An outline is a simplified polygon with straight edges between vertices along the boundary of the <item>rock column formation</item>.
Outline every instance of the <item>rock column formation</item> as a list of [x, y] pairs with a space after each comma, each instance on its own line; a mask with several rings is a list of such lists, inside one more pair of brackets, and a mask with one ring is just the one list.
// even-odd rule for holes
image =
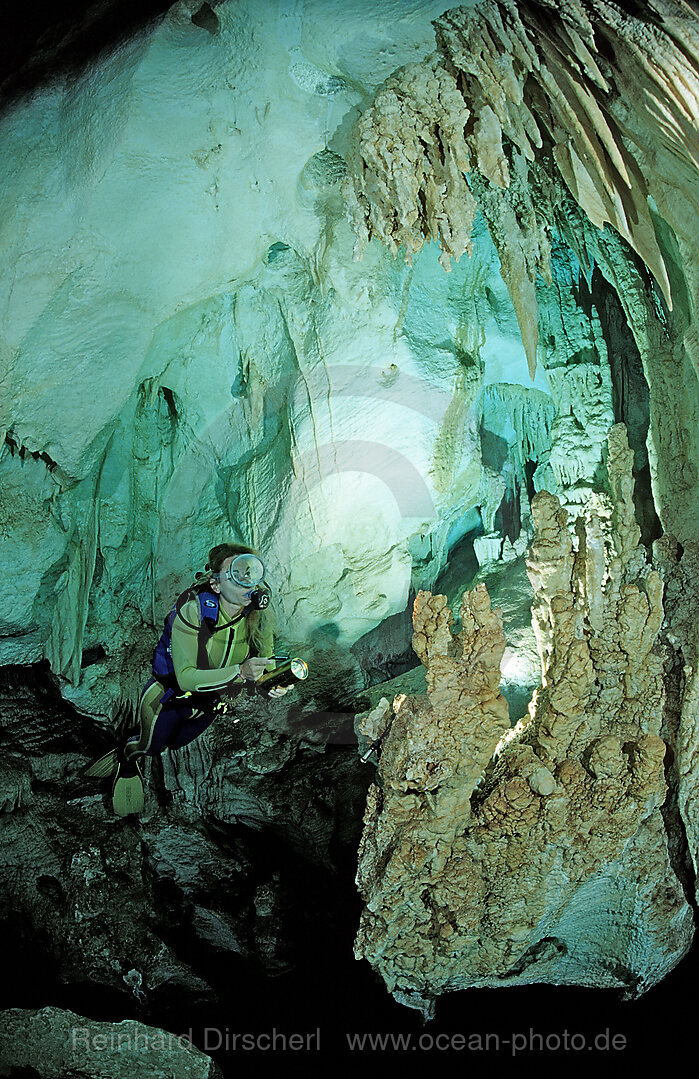
[[365, 901], [355, 949], [378, 969], [395, 998], [430, 1015], [439, 994], [464, 987], [543, 982], [622, 988], [627, 996], [637, 996], [664, 976], [690, 947], [693, 917], [672, 863], [662, 809], [668, 789], [664, 771], [666, 745], [660, 735], [664, 701], [663, 662], [657, 644], [663, 616], [661, 575], [647, 565], [633, 514], [631, 457], [623, 424], [608, 433], [609, 497], [601, 495], [576, 522], [574, 539], [558, 499], [543, 490], [531, 502], [536, 535], [528, 556], [528, 571], [535, 591], [534, 622], [542, 663], [542, 684], [534, 695], [529, 715], [508, 731], [507, 710], [497, 690], [504, 641], [498, 612], [492, 612], [484, 586], [463, 595], [461, 632], [454, 637], [444, 597], [420, 594], [414, 609], [414, 648], [427, 668], [428, 698], [395, 699], [393, 720], [381, 748], [377, 783], [369, 790], [357, 883]]

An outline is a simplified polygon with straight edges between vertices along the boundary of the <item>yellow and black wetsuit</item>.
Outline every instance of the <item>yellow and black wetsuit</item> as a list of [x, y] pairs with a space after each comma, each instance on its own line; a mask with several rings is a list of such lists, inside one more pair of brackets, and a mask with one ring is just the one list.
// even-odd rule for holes
[[[171, 634], [171, 654], [179, 693], [212, 694], [212, 707], [218, 694], [232, 682], [244, 682], [240, 677], [240, 666], [251, 653], [250, 627], [245, 612], [231, 620], [220, 603], [216, 624], [206, 643], [207, 668], [199, 667], [200, 611], [198, 599], [192, 599], [182, 607], [182, 618], [174, 617]], [[177, 691], [152, 678], [143, 691], [139, 702], [141, 727], [138, 750], [149, 755], [160, 753], [165, 748], [179, 748], [196, 738], [214, 719], [213, 711], [200, 706], [202, 697], [198, 696], [196, 708], [187, 699], [178, 699]], [[273, 652], [273, 635], [270, 627], [263, 627], [261, 655], [271, 656]]]

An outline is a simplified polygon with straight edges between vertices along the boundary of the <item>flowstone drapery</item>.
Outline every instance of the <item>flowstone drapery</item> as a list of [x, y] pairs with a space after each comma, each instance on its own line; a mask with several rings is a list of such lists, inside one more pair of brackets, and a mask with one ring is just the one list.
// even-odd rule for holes
[[427, 669], [427, 698], [396, 698], [389, 727], [387, 704], [359, 721], [360, 731], [372, 738], [384, 731], [377, 781], [369, 790], [357, 880], [365, 903], [355, 949], [378, 969], [395, 998], [430, 1015], [439, 994], [464, 987], [545, 982], [619, 988], [636, 997], [664, 976], [690, 947], [693, 918], [671, 860], [662, 807], [666, 799], [665, 743], [660, 736], [664, 702], [663, 655], [657, 642], [663, 616], [661, 576], [647, 564], [633, 515], [631, 457], [623, 424], [609, 432], [607, 466], [611, 498], [601, 493], [575, 525], [575, 543], [559, 500], [543, 490], [531, 502], [536, 535], [526, 563], [535, 593], [533, 615], [544, 675], [526, 717], [508, 731], [507, 706], [497, 692], [504, 641], [500, 620], [483, 586], [463, 595], [461, 632], [453, 636], [446, 598], [421, 592], [414, 607], [414, 647]]

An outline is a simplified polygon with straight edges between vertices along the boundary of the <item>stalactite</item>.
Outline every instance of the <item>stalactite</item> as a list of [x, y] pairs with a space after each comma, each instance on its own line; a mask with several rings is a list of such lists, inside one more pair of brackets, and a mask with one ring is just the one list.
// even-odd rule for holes
[[[371, 235], [379, 236], [395, 253], [402, 244], [409, 259], [428, 238], [441, 242], [443, 266], [470, 249], [471, 227], [478, 207], [484, 213], [499, 253], [503, 276], [513, 298], [532, 375], [536, 364], [537, 332], [536, 273], [550, 281], [548, 223], [555, 219], [555, 182], [546, 193], [529, 170], [546, 157], [591, 221], [600, 229], [609, 222], [646, 263], [672, 307], [668, 275], [656, 238], [648, 201], [666, 181], [652, 148], [654, 141], [682, 163], [678, 179], [690, 193], [699, 158], [695, 127], [699, 106], [698, 31], [688, 4], [657, 0], [651, 5], [655, 21], [630, 15], [601, 0], [583, 7], [574, 0], [542, 0], [522, 7], [511, 0], [487, 0], [473, 8], [453, 8], [435, 22], [438, 52], [424, 65], [412, 65], [391, 76], [360, 121], [360, 139], [347, 190], [350, 216], [358, 233], [358, 255]], [[604, 60], [602, 42], [614, 50], [615, 68]]]

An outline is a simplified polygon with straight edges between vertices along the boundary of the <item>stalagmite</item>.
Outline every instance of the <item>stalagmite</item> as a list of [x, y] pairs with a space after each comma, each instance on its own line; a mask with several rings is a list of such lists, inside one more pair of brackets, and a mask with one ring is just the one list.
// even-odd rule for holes
[[[633, 997], [660, 979], [690, 947], [693, 917], [672, 867], [661, 810], [667, 790], [663, 766], [666, 748], [660, 734], [664, 692], [658, 637], [663, 615], [661, 577], [645, 560], [633, 514], [631, 460], [623, 424], [609, 431], [609, 490], [576, 524], [577, 545], [557, 498], [542, 490], [531, 502], [536, 535], [528, 555], [528, 571], [536, 594], [533, 611], [543, 675], [527, 717], [510, 730], [497, 683], [504, 642], [497, 612], [493, 612], [483, 585], [462, 597], [462, 631], [454, 637], [444, 597], [419, 594], [414, 609], [414, 649], [427, 668], [428, 698], [397, 699], [380, 755], [378, 781], [367, 802], [357, 881], [365, 902], [355, 952], [375, 965], [395, 998], [430, 1015], [439, 994], [463, 987], [539, 982], [619, 988]], [[667, 901], [653, 902], [659, 888]]]

